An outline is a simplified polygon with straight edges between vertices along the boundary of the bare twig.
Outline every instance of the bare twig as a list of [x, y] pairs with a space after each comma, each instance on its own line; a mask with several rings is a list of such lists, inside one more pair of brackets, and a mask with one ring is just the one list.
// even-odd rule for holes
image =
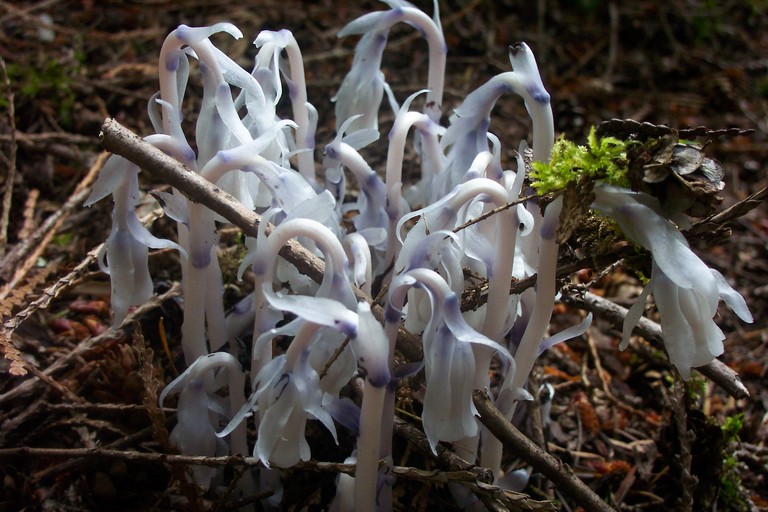
[[688, 231], [684, 233], [687, 237], [708, 233], [719, 226], [731, 220], [744, 215], [761, 204], [768, 196], [768, 186], [763, 188], [728, 208], [722, 211], [712, 215], [694, 224]]
[[525, 196], [495, 208], [475, 218], [469, 220], [463, 224], [453, 229], [453, 232], [456, 233], [488, 218], [504, 211], [512, 207], [526, 202], [539, 196], [533, 195]]
[[8, 154], [8, 171], [6, 175], [2, 201], [2, 211], [0, 215], [0, 257], [5, 256], [5, 249], [8, 239], [8, 231], [13, 189], [16, 171], [16, 159], [17, 149], [15, 115], [14, 95], [11, 86], [4, 59], [0, 56], [0, 69], [5, 90], [5, 98], [8, 105], [8, 120], [11, 133], [9, 142], [10, 146]]
[[5, 322], [3, 326], [7, 330], [9, 336], [23, 322], [38, 310], [47, 308], [51, 301], [70, 286], [87, 271], [88, 268], [96, 259], [104, 244], [100, 244], [87, 253], [86, 257], [72, 270], [66, 275], [59, 279], [50, 286], [44, 289], [40, 297], [29, 303], [27, 307], [15, 314], [13, 318]]
[[[203, 203], [209, 208], [240, 228], [247, 236], [256, 237], [261, 219], [259, 215], [247, 209], [230, 195], [150, 144], [144, 141], [112, 119], [107, 119], [102, 126], [101, 139], [106, 149], [122, 156], [179, 190], [192, 201]], [[295, 240], [290, 240], [282, 249], [279, 254], [292, 264], [302, 273], [318, 283], [322, 281], [324, 273], [324, 262], [318, 257]], [[418, 338], [401, 327], [397, 338], [397, 349], [410, 360], [419, 360], [421, 356], [421, 346]], [[379, 320], [383, 320], [384, 310], [359, 288], [352, 287], [358, 301], [368, 301], [374, 314]], [[268, 225], [266, 229], [268, 235], [272, 226]]]
[[473, 397], [475, 406], [480, 414], [480, 420], [489, 431], [535, 469], [556, 484], [561, 491], [587, 510], [595, 512], [613, 512], [612, 508], [607, 504], [573, 473], [572, 469], [554, 456], [544, 451], [536, 445], [505, 418], [483, 391], [476, 390]]
[[[4, 299], [7, 295], [24, 277], [35, 264], [39, 256], [49, 244], [61, 226], [74, 209], [80, 207], [89, 193], [89, 189], [106, 159], [107, 155], [103, 153], [91, 167], [87, 173], [61, 208], [47, 218], [39, 228], [28, 238], [21, 242], [5, 257], [0, 265], [0, 272], [4, 275], [12, 275], [8, 282], [0, 291], [0, 299]], [[19, 263], [23, 258], [23, 262]]]
[[[133, 462], [160, 463], [182, 466], [200, 465], [211, 467], [261, 467], [260, 459], [253, 457], [231, 456], [210, 457], [97, 448], [72, 448], [68, 449], [54, 448], [15, 447], [0, 450], [0, 460], [6, 461], [23, 457], [42, 458], [89, 459], [93, 462], [104, 460], [124, 460]], [[474, 492], [486, 495], [499, 502], [508, 510], [551, 511], [555, 510], [553, 504], [534, 500], [523, 494], [505, 491], [496, 486], [477, 481], [475, 473], [466, 471], [421, 470], [413, 467], [395, 466], [390, 471], [397, 478], [434, 484], [456, 483], [467, 487]], [[313, 461], [298, 462], [289, 469], [329, 473], [340, 473], [355, 475], [355, 464]]]
[[[96, 346], [108, 339], [113, 339], [124, 335], [111, 329], [101, 334], [87, 339], [76, 346], [73, 350], [57, 359], [43, 371], [44, 375], [49, 376], [69, 366], [72, 361], [86, 353]], [[130, 322], [139, 319], [148, 312], [159, 306], [164, 302], [180, 294], [181, 286], [177, 283], [162, 295], [153, 297], [146, 303], [138, 307], [128, 314], [122, 325], [126, 325]], [[0, 403], [27, 395], [41, 382], [36, 376], [32, 376], [0, 396]]]
[[685, 384], [679, 374], [675, 371], [675, 382], [673, 388], [667, 397], [670, 403], [673, 420], [680, 446], [678, 458], [681, 468], [680, 482], [681, 486], [681, 494], [679, 504], [679, 510], [686, 512], [692, 512], [694, 501], [693, 494], [698, 483], [698, 478], [691, 473], [692, 463], [692, 455], [691, 450], [695, 435], [688, 427], [684, 389]]
[[7, 141], [16, 141], [23, 145], [26, 144], [45, 143], [56, 142], [64, 142], [70, 144], [95, 144], [95, 137], [70, 133], [66, 132], [55, 132], [33, 133], [28, 134], [20, 131], [15, 131], [10, 134], [0, 134], [0, 140]]
[[[628, 310], [608, 300], [588, 292], [580, 293], [564, 294], [563, 301], [584, 309], [591, 311], [597, 316], [605, 318], [621, 329]], [[716, 359], [706, 365], [696, 368], [697, 371], [718, 385], [731, 396], [738, 399], [750, 397], [749, 392], [735, 372], [719, 360]], [[645, 317], [641, 317], [633, 332], [659, 345], [664, 344], [660, 325]]]

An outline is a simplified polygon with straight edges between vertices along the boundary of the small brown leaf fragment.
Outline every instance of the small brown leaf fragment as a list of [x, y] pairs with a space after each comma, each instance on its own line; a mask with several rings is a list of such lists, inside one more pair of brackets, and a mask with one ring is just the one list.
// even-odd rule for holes
[[593, 405], [589, 401], [584, 393], [577, 393], [575, 399], [575, 404], [578, 415], [585, 430], [591, 434], [598, 434], [601, 429], [601, 423], [597, 413]]
[[110, 312], [110, 308], [108, 303], [102, 300], [75, 300], [69, 304], [68, 309], [73, 312], [82, 314], [99, 316], [103, 318], [109, 318]]

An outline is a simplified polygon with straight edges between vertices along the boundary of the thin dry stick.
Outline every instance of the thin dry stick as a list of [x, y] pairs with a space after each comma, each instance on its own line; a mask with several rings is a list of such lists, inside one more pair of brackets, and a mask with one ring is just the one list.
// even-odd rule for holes
[[685, 384], [679, 374], [675, 371], [675, 382], [673, 388], [668, 394], [667, 398], [670, 402], [674, 424], [680, 445], [679, 460], [681, 473], [680, 482], [682, 492], [678, 504], [679, 510], [683, 512], [692, 512], [694, 503], [694, 493], [698, 484], [698, 478], [692, 474], [692, 455], [691, 450], [695, 435], [688, 427], [687, 413], [685, 404], [686, 400], [684, 390]]
[[[106, 153], [102, 153], [61, 208], [47, 218], [39, 228], [28, 238], [21, 242], [5, 257], [0, 265], [0, 271], [4, 275], [12, 273], [12, 277], [7, 284], [0, 291], [0, 300], [5, 298], [35, 265], [40, 255], [46, 248], [66, 219], [75, 209], [80, 207], [89, 194], [89, 187], [96, 178], [108, 155]], [[19, 263], [24, 258], [23, 263]]]
[[95, 139], [91, 136], [82, 135], [65, 132], [52, 132], [34, 133], [28, 134], [20, 131], [16, 131], [8, 135], [4, 134], [0, 134], [0, 140], [9, 141], [17, 140], [22, 145], [27, 144], [57, 142], [64, 142], [70, 144], [93, 144]]
[[5, 98], [8, 105], [8, 115], [9, 125], [11, 133], [10, 138], [10, 149], [8, 155], [8, 170], [5, 181], [5, 187], [2, 202], [2, 212], [0, 218], [0, 257], [5, 256], [5, 249], [8, 239], [8, 230], [12, 200], [13, 185], [15, 180], [16, 166], [17, 142], [15, 136], [16, 132], [14, 94], [13, 94], [4, 59], [0, 56], [0, 70], [2, 74], [3, 83], [6, 91]]
[[480, 420], [486, 428], [506, 446], [511, 448], [516, 455], [520, 457], [551, 481], [566, 495], [587, 510], [594, 512], [613, 512], [612, 508], [607, 504], [573, 473], [572, 469], [557, 458], [538, 447], [504, 417], [483, 391], [475, 390], [473, 397], [474, 403], [480, 415]]
[[[217, 457], [193, 456], [163, 453], [130, 451], [100, 448], [72, 448], [68, 449], [54, 448], [15, 447], [0, 450], [0, 460], [4, 461], [26, 457], [42, 458], [89, 459], [93, 462], [104, 460], [123, 460], [135, 462], [160, 463], [185, 466], [200, 465], [211, 467], [258, 467], [262, 465], [257, 457], [221, 456]], [[496, 486], [476, 481], [475, 475], [467, 471], [422, 470], [410, 467], [393, 466], [390, 473], [398, 478], [440, 485], [455, 483], [465, 486], [477, 493], [486, 495], [512, 510], [545, 511], [555, 511], [551, 503], [533, 500], [522, 494], [505, 491]], [[291, 470], [301, 470], [328, 473], [340, 473], [355, 475], [355, 464], [313, 461], [298, 462]]]
[[[87, 339], [76, 346], [73, 350], [57, 359], [42, 372], [48, 377], [69, 366], [73, 360], [87, 352], [107, 339], [112, 339], [122, 336], [121, 332], [110, 329], [102, 334]], [[121, 327], [129, 322], [136, 321], [148, 312], [158, 307], [166, 301], [179, 295], [181, 291], [181, 285], [176, 282], [168, 291], [161, 295], [152, 297], [148, 302], [131, 311], [121, 325]], [[37, 377], [32, 376], [0, 396], [0, 403], [27, 395], [41, 382]]]
[[[113, 119], [107, 119], [102, 126], [101, 137], [104, 147], [108, 150], [120, 155], [179, 190], [190, 200], [204, 204], [209, 208], [240, 228], [247, 236], [256, 237], [261, 219], [259, 215], [245, 207], [230, 195], [150, 144], [144, 141]], [[318, 257], [295, 240], [290, 240], [282, 249], [279, 254], [297, 268], [299, 272], [320, 283], [324, 274], [324, 262]], [[418, 338], [401, 327], [397, 339], [397, 348], [407, 358], [413, 361], [421, 359], [421, 345]], [[358, 301], [368, 301], [374, 314], [379, 320], [383, 320], [384, 312], [382, 307], [374, 303], [371, 297], [358, 288], [352, 287]], [[268, 225], [266, 229], [268, 235], [272, 226]]]
[[539, 196], [533, 195], [525, 196], [513, 201], [497, 207], [475, 218], [469, 220], [463, 224], [451, 230], [456, 233], [501, 212], [502, 212], [512, 207], [526, 202]]
[[[608, 300], [588, 292], [563, 295], [563, 301], [584, 309], [591, 311], [597, 316], [605, 318], [621, 329], [628, 310]], [[716, 359], [706, 365], [696, 368], [697, 371], [718, 385], [731, 396], [737, 399], [746, 398], [750, 396], [747, 389], [739, 378], [738, 374], [719, 360]], [[664, 343], [660, 325], [645, 317], [641, 317], [634, 331], [648, 340], [660, 344]]]
[[725, 210], [712, 215], [694, 224], [691, 229], [683, 233], [688, 236], [709, 233], [717, 227], [727, 222], [743, 215], [755, 208], [768, 198], [768, 186], [763, 188], [740, 201]]
[[47, 308], [52, 300], [58, 296], [78, 279], [87, 271], [89, 266], [95, 261], [104, 244], [102, 243], [89, 251], [84, 259], [70, 272], [45, 289], [43, 291], [40, 297], [28, 304], [27, 307], [20, 311], [11, 319], [5, 322], [3, 326], [6, 329], [9, 336], [25, 320], [38, 310]]
[[17, 238], [20, 240], [24, 240], [32, 236], [35, 226], [34, 216], [40, 195], [40, 190], [36, 188], [29, 191], [23, 207], [23, 214], [22, 212], [23, 221], [22, 225], [17, 234]]

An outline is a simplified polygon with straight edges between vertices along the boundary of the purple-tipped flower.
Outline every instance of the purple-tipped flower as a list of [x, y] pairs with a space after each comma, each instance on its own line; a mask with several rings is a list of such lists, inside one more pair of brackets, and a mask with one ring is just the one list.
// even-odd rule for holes
[[335, 108], [337, 131], [341, 130], [342, 125], [354, 117], [354, 121], [346, 128], [351, 132], [372, 129], [378, 131], [378, 112], [385, 90], [392, 96], [383, 74], [380, 70], [381, 62], [388, 35], [388, 30], [381, 31], [370, 31], [363, 36], [357, 45], [351, 69], [345, 77], [338, 92], [332, 99], [336, 104]]
[[[171, 439], [179, 448], [182, 454], [208, 456], [232, 454], [247, 455], [245, 426], [242, 425], [226, 434], [231, 434], [231, 448], [227, 449], [226, 444], [219, 440], [216, 433], [222, 420], [226, 421], [244, 405], [243, 389], [245, 382], [245, 376], [237, 359], [227, 353], [219, 352], [198, 358], [180, 375], [165, 387], [158, 400], [161, 406], [169, 395], [180, 393], [177, 408], [177, 424], [171, 434]], [[193, 471], [197, 483], [207, 489], [214, 474], [214, 468], [202, 466], [194, 466]], [[214, 391], [227, 385], [230, 398], [229, 403], [224, 405]], [[226, 382], [221, 378], [224, 374], [228, 375]], [[212, 373], [216, 370], [221, 370], [217, 376]]]
[[442, 186], [436, 189], [438, 194], [442, 195], [464, 180], [464, 175], [477, 154], [488, 150], [488, 130], [490, 123], [490, 112], [501, 95], [507, 93], [515, 93], [523, 98], [527, 110], [532, 120], [534, 161], [549, 161], [551, 149], [554, 142], [554, 128], [549, 94], [544, 87], [532, 52], [525, 43], [518, 43], [510, 47], [510, 59], [513, 71], [499, 74], [468, 95], [450, 119], [451, 123], [440, 143], [448, 150], [448, 162]]
[[305, 435], [306, 422], [311, 417], [320, 420], [327, 429], [336, 437], [335, 427], [329, 413], [322, 408], [322, 393], [317, 372], [309, 365], [307, 352], [303, 352], [293, 367], [278, 364], [283, 362], [284, 356], [276, 358], [277, 363], [273, 375], [267, 375], [263, 387], [264, 391], [259, 398], [259, 408], [263, 411], [260, 422], [257, 442], [254, 453], [266, 465], [275, 464], [281, 467], [289, 467], [301, 460], [309, 460], [311, 454]]
[[[475, 374], [475, 358], [470, 344], [482, 345], [497, 352], [514, 365], [513, 360], [507, 349], [471, 328], [461, 314], [459, 296], [454, 293], [442, 277], [434, 271], [422, 268], [408, 271], [393, 279], [390, 294], [390, 301], [402, 302], [403, 290], [417, 286], [427, 290], [432, 304], [431, 316], [423, 335], [426, 381], [426, 391], [422, 416], [425, 433], [434, 452], [438, 441], [454, 441], [477, 435], [478, 428], [475, 416], [476, 412], [472, 400], [473, 382]], [[388, 307], [387, 318], [396, 318], [394, 314], [400, 307], [396, 303]]]
[[686, 380], [690, 375], [691, 368], [707, 364], [723, 352], [724, 335], [714, 321], [720, 299], [724, 300], [743, 321], [752, 323], [753, 319], [743, 298], [729, 285], [718, 271], [708, 268], [704, 262], [691, 251], [686, 240], [674, 225], [660, 213], [661, 209], [656, 199], [648, 195], [614, 187], [600, 186], [595, 189], [596, 197], [593, 207], [616, 221], [627, 237], [651, 251], [653, 262], [652, 276], [646, 288], [630, 310], [625, 321], [621, 349], [627, 346], [631, 332], [642, 314], [648, 292], [653, 293], [661, 318], [661, 327], [665, 345], [671, 361]]
[[130, 307], [141, 305], [147, 302], [153, 293], [153, 287], [148, 267], [148, 248], [175, 248], [185, 253], [176, 243], [154, 237], [141, 223], [137, 217], [135, 209], [139, 197], [138, 182], [138, 167], [121, 156], [114, 155], [107, 162], [102, 170], [91, 194], [83, 205], [89, 206], [110, 194], [113, 195], [114, 205], [112, 216], [112, 228], [99, 259], [100, 264], [105, 273], [110, 274], [111, 288], [111, 303], [114, 314], [113, 325], [118, 326], [126, 316]]
[[[430, 19], [426, 14], [408, 2], [397, 0], [383, 0], [393, 8], [388, 11], [379, 11], [364, 15], [349, 23], [338, 33], [339, 37], [356, 34], [364, 34], [355, 56], [356, 63], [345, 80], [345, 84], [349, 81], [347, 88], [352, 94], [346, 91], [343, 84], [336, 101], [343, 99], [346, 103], [355, 104], [372, 114], [377, 111], [385, 84], [380, 71], [381, 55], [385, 46], [389, 29], [398, 22], [404, 22], [416, 28], [428, 42], [429, 50], [428, 94], [424, 112], [435, 122], [439, 122], [444, 85], [444, 76], [447, 48], [440, 24], [437, 1], [434, 2], [435, 9], [434, 18]], [[352, 115], [364, 112], [358, 110], [348, 110], [341, 113], [343, 117], [339, 117], [339, 108], [337, 105], [337, 123], [342, 122]], [[372, 99], [376, 107], [371, 107], [360, 99], [374, 91]], [[360, 123], [361, 127], [376, 127], [375, 121], [363, 117], [364, 122]], [[367, 90], [359, 86], [367, 82]], [[376, 77], [374, 84], [370, 84], [371, 77]]]

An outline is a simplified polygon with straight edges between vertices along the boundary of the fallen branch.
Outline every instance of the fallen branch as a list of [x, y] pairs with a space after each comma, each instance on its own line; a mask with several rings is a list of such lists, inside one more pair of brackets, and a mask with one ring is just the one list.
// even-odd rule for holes
[[474, 403], [480, 415], [480, 420], [486, 428], [506, 446], [540, 473], [550, 480], [564, 493], [585, 509], [594, 512], [613, 512], [613, 509], [573, 473], [572, 469], [557, 458], [541, 449], [507, 420], [504, 416], [495, 406], [483, 391], [475, 390], [473, 397]]
[[[257, 457], [227, 456], [209, 457], [150, 452], [129, 451], [100, 448], [74, 448], [70, 449], [52, 448], [17, 447], [13, 448], [0, 449], [0, 460], [5, 461], [21, 458], [62, 458], [71, 460], [80, 459], [89, 459], [95, 462], [105, 460], [122, 460], [134, 462], [157, 463], [186, 466], [197, 465], [212, 467], [264, 467]], [[449, 483], [455, 483], [466, 487], [474, 492], [485, 495], [498, 502], [508, 510], [555, 511], [554, 506], [550, 502], [533, 500], [528, 495], [503, 490], [496, 486], [478, 481], [474, 472], [460, 470], [456, 471], [424, 470], [403, 466], [393, 466], [390, 473], [397, 478], [428, 483], [432, 485], [443, 485]], [[355, 475], [355, 464], [315, 461], [309, 460], [284, 469]]]
[[[180, 191], [190, 200], [205, 204], [208, 208], [217, 213], [242, 230], [248, 236], [257, 237], [261, 216], [246, 208], [229, 194], [192, 171], [179, 162], [143, 140], [113, 119], [107, 119], [103, 124], [100, 136], [103, 144], [106, 149], [127, 159]], [[302, 273], [318, 283], [322, 281], [325, 266], [322, 260], [295, 240], [290, 240], [278, 253]], [[421, 360], [421, 344], [418, 338], [401, 327], [397, 338], [397, 347], [404, 356], [412, 361]], [[372, 298], [357, 287], [352, 287], [358, 301], [365, 301], [371, 304], [374, 315], [381, 321], [385, 315], [382, 307], [374, 303]], [[267, 234], [274, 228], [271, 224], [266, 227]]]

